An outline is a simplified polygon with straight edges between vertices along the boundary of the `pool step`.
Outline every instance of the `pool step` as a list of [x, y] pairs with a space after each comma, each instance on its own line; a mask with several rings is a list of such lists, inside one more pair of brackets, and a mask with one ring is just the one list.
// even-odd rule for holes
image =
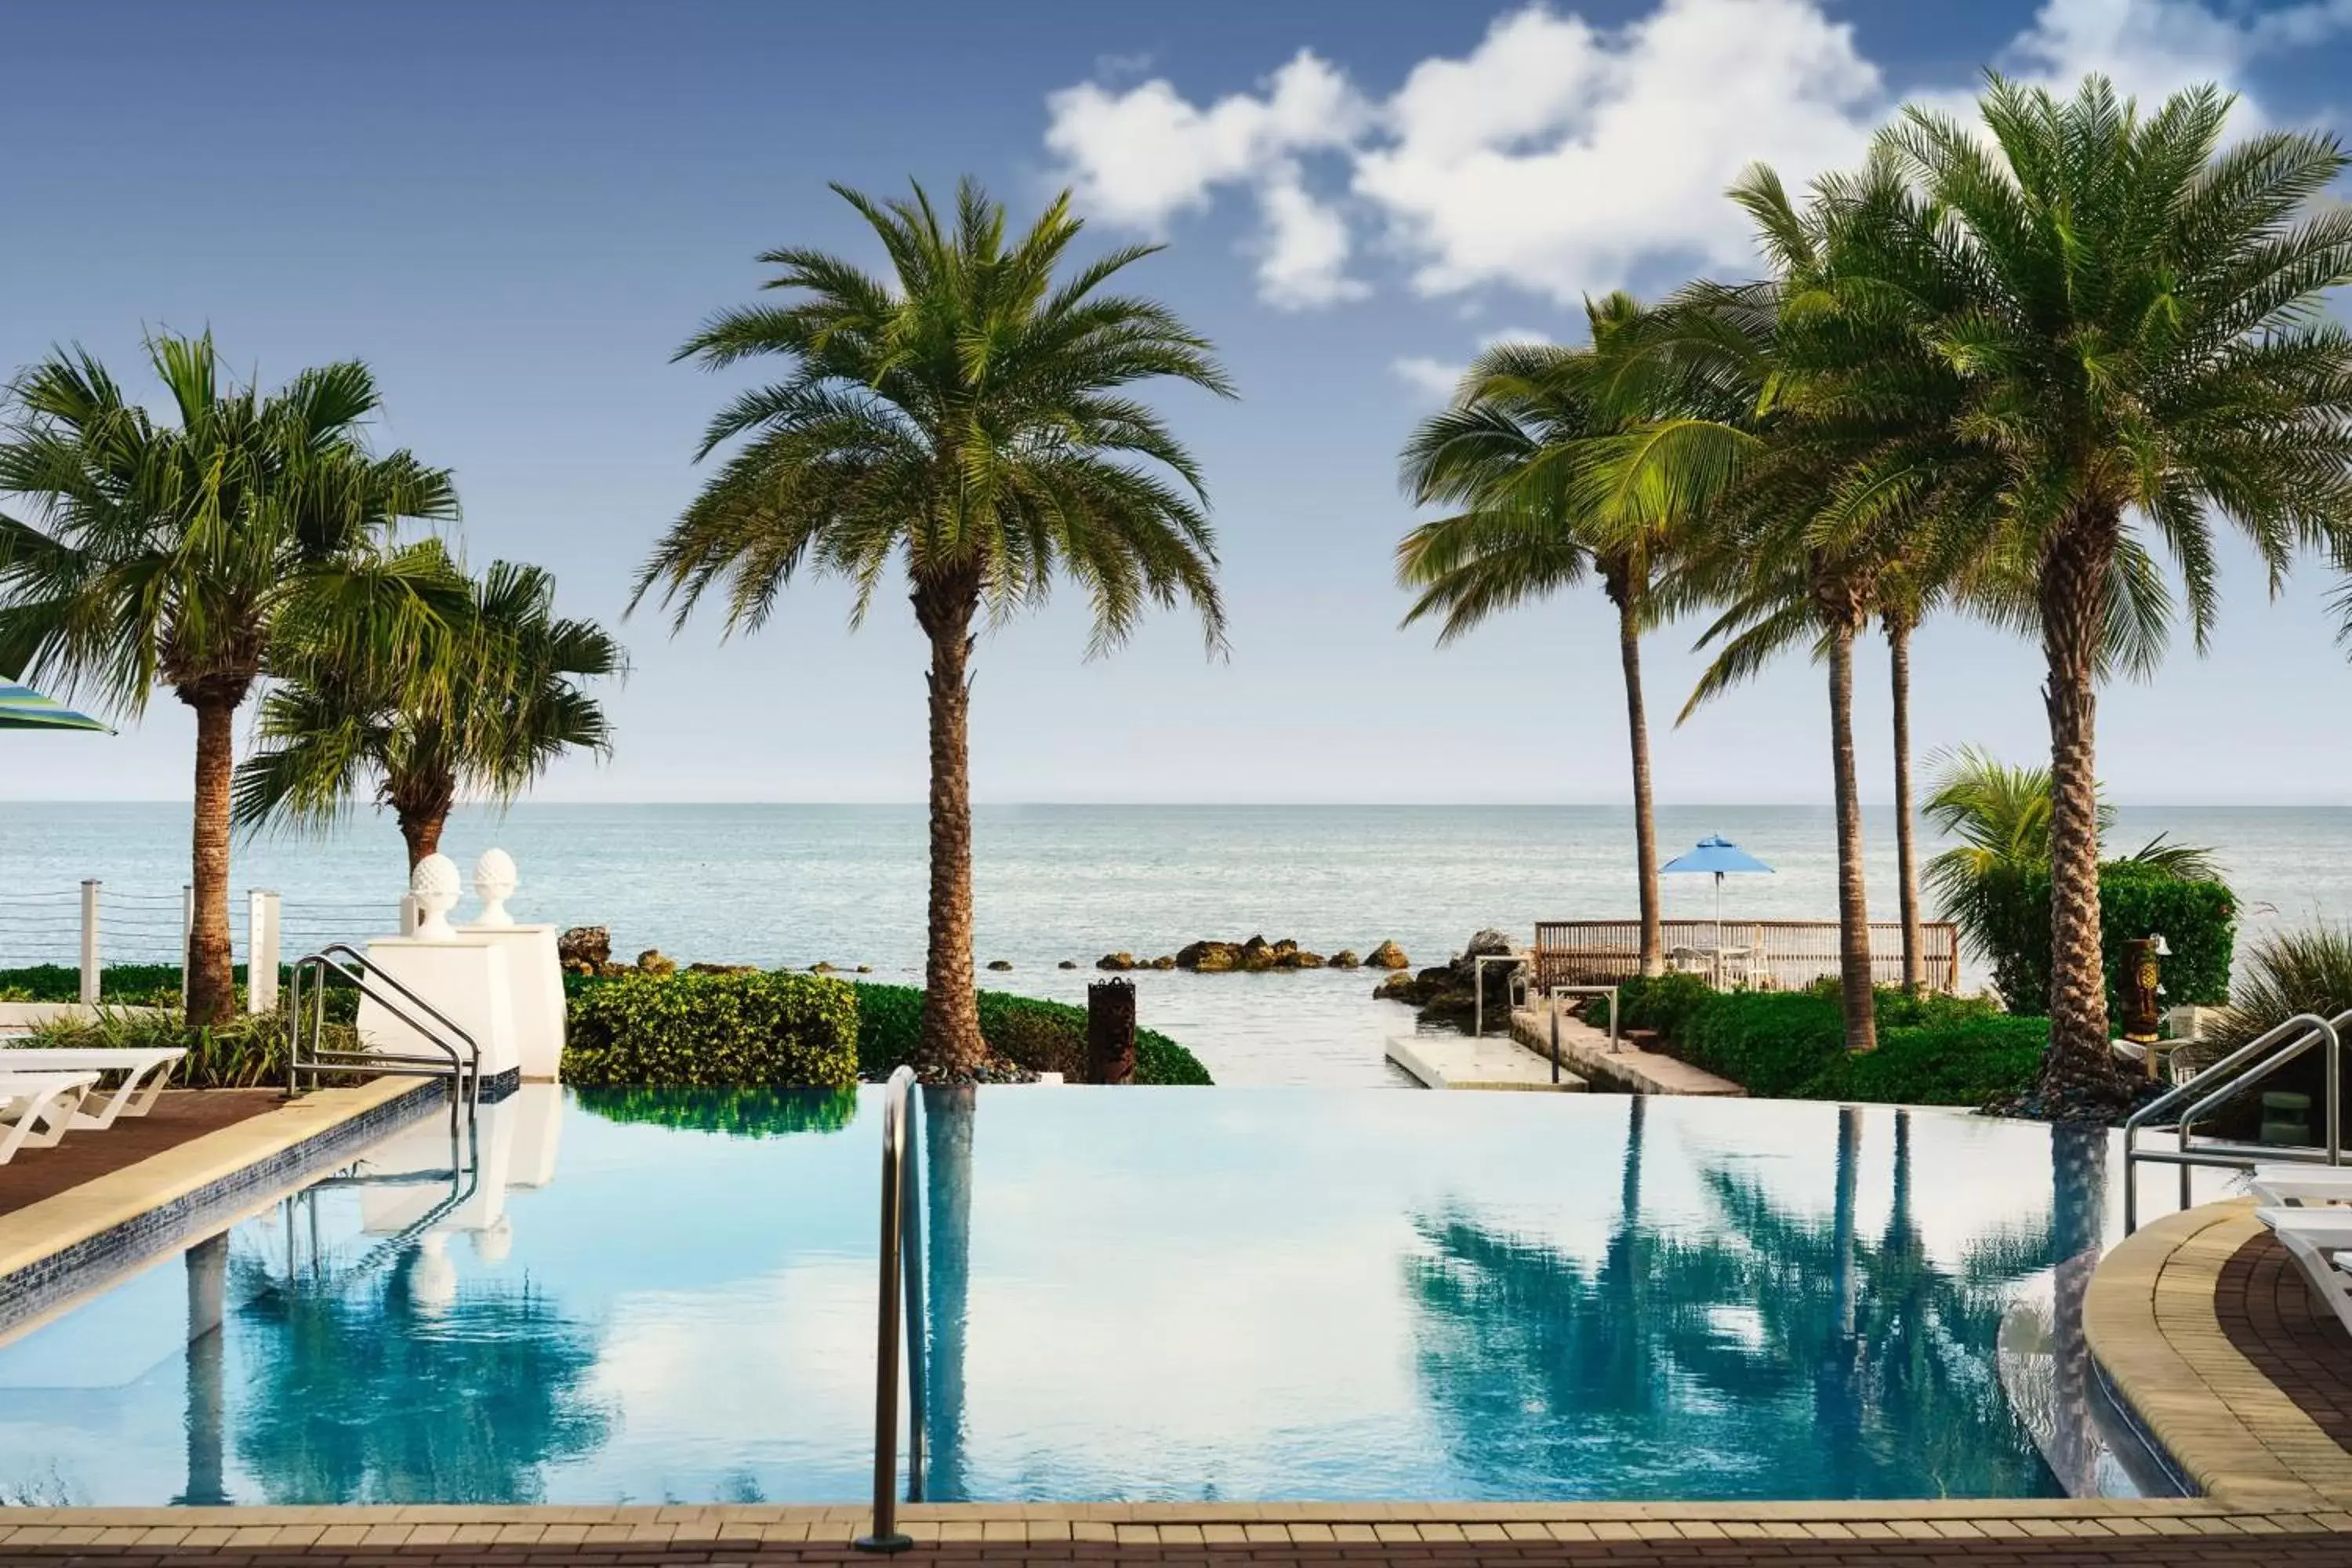
[[1556, 1083], [1549, 1061], [1500, 1036], [1476, 1039], [1463, 1036], [1417, 1035], [1389, 1038], [1387, 1058], [1429, 1089], [1575, 1092], [1588, 1089], [1584, 1078], [1562, 1069]]

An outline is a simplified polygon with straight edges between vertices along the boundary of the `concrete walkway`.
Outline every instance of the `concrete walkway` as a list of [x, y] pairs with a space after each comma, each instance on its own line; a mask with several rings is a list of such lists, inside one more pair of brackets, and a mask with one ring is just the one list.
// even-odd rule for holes
[[1563, 1067], [1604, 1087], [1644, 1094], [1725, 1097], [1745, 1097], [1745, 1088], [1671, 1057], [1622, 1045], [1612, 1052], [1606, 1031], [1586, 1024], [1558, 1002], [1514, 1009], [1510, 1022], [1514, 1037], [1548, 1064], [1553, 1009], [1559, 1009], [1558, 1033]]
[[1500, 1036], [1478, 1039], [1464, 1036], [1393, 1036], [1387, 1044], [1387, 1058], [1429, 1089], [1544, 1091], [1582, 1091], [1588, 1087], [1584, 1078], [1564, 1068], [1555, 1077], [1550, 1061]]

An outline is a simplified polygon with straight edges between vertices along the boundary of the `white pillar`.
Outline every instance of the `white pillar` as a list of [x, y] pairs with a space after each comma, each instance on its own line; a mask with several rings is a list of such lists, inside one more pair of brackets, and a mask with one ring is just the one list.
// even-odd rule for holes
[[256, 889], [248, 890], [247, 1009], [250, 1014], [264, 1015], [276, 1012], [278, 1001], [278, 974], [281, 943], [281, 901], [278, 892]]
[[404, 937], [415, 936], [421, 919], [421, 914], [415, 896], [413, 892], [404, 892], [400, 898], [398, 921], [400, 934]]
[[101, 883], [97, 879], [84, 879], [80, 886], [79, 1000], [83, 1005], [96, 1005], [101, 999], [101, 966], [100, 939], [100, 901]]

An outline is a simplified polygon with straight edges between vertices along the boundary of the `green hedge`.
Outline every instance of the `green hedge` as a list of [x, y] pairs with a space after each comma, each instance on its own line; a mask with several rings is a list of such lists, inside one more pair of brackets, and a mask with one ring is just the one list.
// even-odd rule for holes
[[841, 1131], [854, 1120], [857, 1104], [855, 1089], [656, 1089], [640, 1087], [588, 1087], [574, 1091], [580, 1106], [607, 1121], [723, 1133], [734, 1137], [763, 1138]]
[[1693, 975], [1667, 975], [1623, 982], [1620, 993], [1627, 1026], [1656, 1028], [1680, 1058], [1767, 1098], [1868, 1100], [1900, 1103], [1975, 1105], [2022, 1092], [2031, 1083], [2049, 1038], [2047, 1019], [2001, 1014], [1987, 1000], [1931, 994], [1915, 998], [1897, 989], [1877, 992], [1879, 1049], [1858, 1057], [1844, 1050], [1842, 1008], [1833, 993], [1715, 992]]
[[[993, 1053], [1035, 1072], [1059, 1072], [1073, 1082], [1084, 1079], [1087, 1013], [1081, 1007], [985, 990], [977, 996], [982, 1035]], [[920, 1036], [921, 988], [882, 984], [857, 984], [859, 1019], [858, 1064], [861, 1076], [877, 1079], [915, 1057]], [[1213, 1082], [1206, 1069], [1186, 1048], [1157, 1031], [1139, 1027], [1137, 1037], [1137, 1080], [1138, 1084], [1205, 1086]]]
[[626, 975], [579, 992], [572, 1001], [563, 1077], [581, 1086], [846, 1089], [857, 1080], [857, 1000], [852, 986], [818, 976], [759, 972], [728, 974], [681, 973], [667, 976]]
[[[2161, 963], [2167, 1005], [2224, 1003], [2228, 1000], [2235, 938], [2235, 899], [2223, 882], [2187, 880], [2158, 868], [2129, 861], [2112, 861], [2101, 865], [2102, 945], [2110, 1016], [2119, 1016], [2118, 979], [2124, 973], [2126, 943], [2157, 932], [2165, 936], [2172, 955]], [[1994, 930], [1990, 953], [1996, 990], [2018, 1011], [2039, 1011], [2046, 1007], [2051, 984], [2050, 877], [2046, 870], [1994, 875], [1985, 884], [1985, 900]]]
[[[127, 1005], [177, 1005], [181, 994], [182, 967], [176, 963], [124, 963], [105, 965], [101, 972], [101, 1000]], [[79, 999], [79, 969], [75, 965], [44, 964], [0, 969], [0, 1001], [72, 1002]], [[247, 965], [234, 965], [234, 978], [241, 1003], [247, 973]], [[289, 971], [281, 965], [280, 979], [282, 994]]]

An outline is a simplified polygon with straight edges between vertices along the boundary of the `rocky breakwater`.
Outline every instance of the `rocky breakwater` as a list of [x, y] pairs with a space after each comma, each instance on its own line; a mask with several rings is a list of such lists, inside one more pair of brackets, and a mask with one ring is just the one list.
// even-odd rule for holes
[[1374, 996], [1416, 1006], [1423, 1020], [1469, 1026], [1477, 1008], [1478, 992], [1483, 985], [1485, 1011], [1491, 1016], [1508, 1017], [1510, 963], [1488, 963], [1481, 971], [1475, 961], [1482, 956], [1493, 958], [1510, 955], [1516, 945], [1505, 932], [1488, 928], [1475, 934], [1464, 951], [1444, 964], [1408, 973], [1401, 964], [1375, 990]]

